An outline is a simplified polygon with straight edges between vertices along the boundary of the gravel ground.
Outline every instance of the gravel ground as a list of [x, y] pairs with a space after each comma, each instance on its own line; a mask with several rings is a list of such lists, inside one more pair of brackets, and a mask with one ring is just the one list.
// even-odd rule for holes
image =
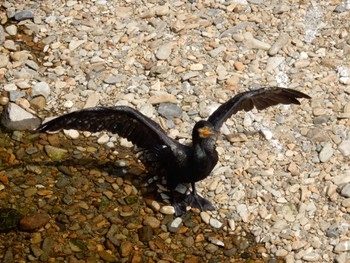
[[332, 262], [350, 262], [350, 236], [349, 227], [350, 197], [350, 1], [271, 1], [257, 0], [156, 2], [100, 0], [70, 1], [5, 1], [0, 4], [0, 109], [10, 120], [3, 119], [3, 124], [14, 130], [29, 129], [38, 124], [39, 119], [97, 105], [127, 105], [137, 109], [161, 124], [170, 136], [187, 144], [194, 122], [206, 117], [220, 104], [240, 92], [265, 86], [290, 87], [312, 96], [312, 101], [303, 100], [301, 106], [277, 106], [261, 112], [239, 113], [225, 123], [217, 144], [220, 160], [212, 175], [198, 184], [198, 191], [218, 207], [217, 211], [209, 212], [190, 211], [181, 218], [175, 218], [167, 202], [166, 190], [155, 173], [148, 175], [129, 143], [113, 134], [95, 134], [67, 131], [51, 135], [14, 131], [1, 127], [0, 140], [0, 208], [16, 208], [22, 218], [18, 224], [15, 212], [6, 212], [19, 227], [0, 234], [0, 259], [6, 262], [42, 261], [47, 262], [235, 262], [239, 261]]

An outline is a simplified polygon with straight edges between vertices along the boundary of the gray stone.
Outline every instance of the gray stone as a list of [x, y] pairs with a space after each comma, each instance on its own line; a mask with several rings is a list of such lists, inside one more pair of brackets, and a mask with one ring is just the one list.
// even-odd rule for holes
[[266, 71], [271, 71], [275, 69], [282, 63], [286, 60], [285, 59], [284, 57], [271, 57], [267, 60]]
[[338, 146], [338, 150], [346, 157], [350, 155], [350, 140], [346, 140], [344, 141]]
[[168, 119], [177, 118], [181, 117], [182, 111], [182, 110], [178, 105], [171, 103], [162, 103], [159, 105], [158, 112], [159, 114]]
[[334, 151], [332, 147], [332, 144], [330, 143], [326, 143], [325, 145], [319, 154], [319, 158], [321, 162], [326, 162], [330, 160], [330, 159], [333, 155]]
[[31, 94], [33, 97], [40, 96], [40, 95], [45, 97], [47, 99], [50, 94], [50, 89], [49, 85], [45, 82], [39, 82], [35, 84], [32, 89]]
[[335, 246], [334, 251], [334, 252], [338, 253], [341, 252], [350, 251], [350, 240], [345, 240], [340, 242]]
[[342, 189], [340, 194], [345, 197], [348, 198], [350, 197], [350, 183], [347, 183]]
[[244, 39], [245, 37], [244, 43], [247, 48], [255, 49], [268, 50], [271, 48], [271, 45], [265, 42], [259, 40], [253, 37], [253, 36], [250, 32], [246, 32], [245, 34], [244, 32]]
[[268, 52], [269, 55], [272, 56], [278, 53], [284, 46], [288, 44], [290, 37], [287, 33], [281, 33], [274, 44], [271, 47]]
[[12, 130], [33, 130], [39, 126], [41, 122], [39, 118], [28, 112], [19, 106], [13, 103], [8, 103], [5, 107], [5, 109], [2, 115], [1, 122], [4, 126]]
[[174, 219], [169, 225], [168, 230], [173, 233], [174, 233], [178, 232], [180, 228], [182, 225], [182, 218], [178, 217]]
[[34, 14], [31, 11], [25, 10], [21, 11], [20, 11], [16, 13], [15, 14], [14, 19], [18, 21], [20, 21], [28, 19], [32, 19], [34, 18]]
[[212, 218], [211, 217], [209, 222], [212, 227], [217, 228], [221, 228], [223, 224], [224, 223], [222, 223], [216, 219]]
[[156, 55], [157, 59], [161, 60], [165, 60], [169, 58], [171, 54], [172, 50], [172, 48], [173, 44], [170, 42], [165, 44], [164, 44], [157, 50]]

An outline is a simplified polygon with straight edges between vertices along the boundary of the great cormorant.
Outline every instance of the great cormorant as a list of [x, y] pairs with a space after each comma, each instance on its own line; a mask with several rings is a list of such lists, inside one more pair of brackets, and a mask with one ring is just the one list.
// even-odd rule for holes
[[207, 177], [211, 172], [218, 160], [218, 155], [215, 144], [218, 133], [222, 125], [231, 115], [236, 113], [241, 110], [248, 111], [252, 110], [254, 107], [260, 110], [279, 104], [296, 104], [300, 105], [299, 98], [311, 99], [308, 95], [292, 89], [284, 88], [262, 88], [254, 90], [241, 93], [230, 99], [215, 110], [208, 120], [202, 120], [196, 123], [192, 132], [192, 146], [184, 145], [169, 137], [158, 124], [135, 109], [126, 106], [104, 107], [96, 107], [79, 110], [56, 118], [41, 125], [37, 130], [41, 132], [50, 131], [56, 131], [62, 129], [74, 129], [84, 131], [97, 132], [105, 130], [119, 135], [126, 138], [134, 144], [143, 149], [153, 152], [158, 159], [160, 164], [164, 167], [166, 174], [167, 186], [172, 192], [180, 183], [190, 183], [192, 187], [192, 192], [181, 200], [171, 200], [177, 215], [180, 215], [185, 212], [187, 205], [198, 208], [203, 211], [206, 210], [214, 210], [213, 205], [207, 200], [197, 194], [195, 187], [195, 183]]

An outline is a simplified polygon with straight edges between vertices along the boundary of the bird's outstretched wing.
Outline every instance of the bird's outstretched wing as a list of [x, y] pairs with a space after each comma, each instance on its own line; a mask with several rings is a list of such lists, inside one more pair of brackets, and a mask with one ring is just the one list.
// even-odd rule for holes
[[149, 150], [165, 146], [171, 147], [178, 144], [178, 143], [166, 135], [162, 128], [155, 122], [136, 110], [126, 106], [118, 106], [114, 107], [96, 107], [84, 109], [69, 113], [56, 118], [43, 124], [37, 128], [37, 131], [43, 132], [48, 131], [57, 131], [61, 129], [73, 129], [83, 131], [97, 132], [100, 131], [108, 131], [119, 135], [127, 139], [139, 147]]
[[296, 104], [300, 105], [299, 98], [305, 98], [310, 99], [311, 97], [301, 92], [292, 89], [284, 88], [274, 88], [269, 87], [256, 90], [244, 92], [237, 95], [218, 107], [218, 109], [212, 113], [212, 114], [207, 120], [212, 123], [216, 130], [219, 131], [223, 123], [232, 115], [242, 110], [247, 111], [251, 111], [254, 107], [260, 110], [279, 104]]

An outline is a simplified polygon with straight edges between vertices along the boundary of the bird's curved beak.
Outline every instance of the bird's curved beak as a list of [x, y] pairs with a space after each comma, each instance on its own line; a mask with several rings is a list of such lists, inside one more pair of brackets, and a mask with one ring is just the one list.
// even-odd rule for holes
[[198, 131], [201, 138], [207, 138], [213, 136], [214, 136], [218, 133], [213, 129], [212, 128], [205, 126], [207, 127], [199, 128]]

